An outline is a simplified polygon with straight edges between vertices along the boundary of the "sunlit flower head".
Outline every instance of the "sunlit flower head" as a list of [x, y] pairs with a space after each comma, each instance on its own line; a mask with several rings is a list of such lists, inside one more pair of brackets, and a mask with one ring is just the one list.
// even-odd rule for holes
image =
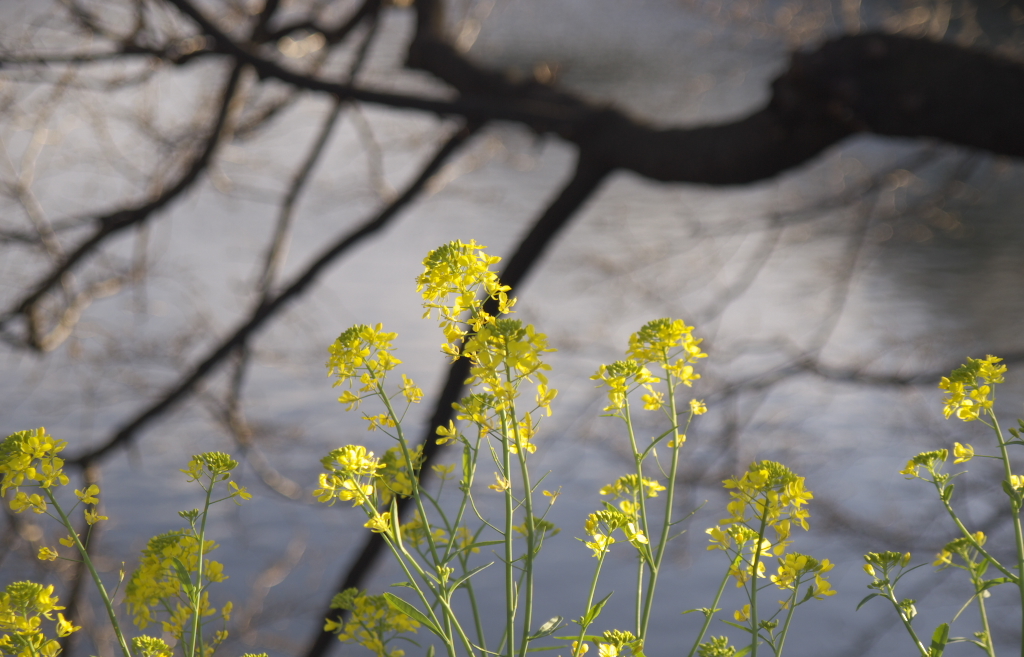
[[423, 296], [425, 310], [424, 317], [428, 317], [436, 311], [446, 339], [445, 351], [453, 355], [458, 355], [460, 342], [471, 331], [477, 331], [494, 318], [483, 309], [485, 301], [492, 298], [498, 305], [498, 314], [507, 314], [516, 301], [507, 297], [510, 287], [501, 284], [496, 273], [490, 271], [490, 267], [500, 261], [500, 257], [487, 255], [483, 249], [487, 247], [471, 242], [454, 241], [445, 244], [430, 252], [423, 261], [424, 271], [416, 280], [418, 290]]
[[994, 401], [994, 386], [1003, 382], [1007, 366], [998, 364], [1003, 360], [990, 355], [983, 359], [968, 358], [966, 364], [955, 370], [949, 376], [941, 379], [939, 388], [947, 392], [944, 409], [944, 414], [947, 418], [954, 414], [965, 422], [978, 419], [982, 414], [990, 412]]
[[700, 348], [701, 339], [696, 339], [691, 335], [695, 327], [688, 326], [680, 319], [663, 318], [650, 321], [630, 337], [627, 355], [643, 364], [658, 364], [671, 376], [688, 386], [701, 375], [694, 373], [692, 364], [697, 360], [707, 356]]
[[[23, 486], [37, 486], [43, 488], [50, 488], [67, 484], [69, 480], [63, 471], [64, 461], [56, 455], [68, 445], [66, 441], [56, 440], [41, 427], [37, 429], [16, 432], [8, 436], [0, 445], [0, 496], [5, 495], [8, 489]], [[21, 511], [36, 505], [22, 506]], [[42, 508], [45, 510], [45, 501]]]

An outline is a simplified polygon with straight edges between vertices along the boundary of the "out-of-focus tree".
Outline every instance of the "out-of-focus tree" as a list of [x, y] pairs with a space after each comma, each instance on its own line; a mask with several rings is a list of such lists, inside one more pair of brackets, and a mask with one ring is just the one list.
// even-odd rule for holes
[[[83, 319], [116, 294], [143, 297], [149, 265], [165, 246], [152, 238], [156, 225], [207, 187], [262, 203], [273, 224], [264, 237], [249, 231], [237, 241], [253, 271], [245, 309], [227, 327], [183, 330], [179, 344], [162, 344], [147, 356], [174, 365], [171, 374], [133, 398], [106, 437], [76, 455], [75, 464], [87, 472], [191, 399], [200, 399], [243, 446], [253, 441], [242, 411], [244, 383], [256, 338], [348, 253], [442, 184], [464, 152], [496, 129], [512, 129], [569, 146], [575, 155], [562, 184], [505, 256], [501, 279], [514, 286], [524, 281], [568, 224], [611, 178], [625, 174], [673, 185], [739, 186], [757, 183], [820, 160], [825, 152], [858, 135], [943, 142], [1009, 158], [1024, 157], [1024, 12], [1013, 2], [994, 7], [942, 0], [874, 7], [855, 0], [795, 2], [694, 1], [661, 7], [712, 25], [728, 25], [735, 42], [769, 39], [793, 50], [789, 58], [755, 108], [731, 119], [685, 126], [679, 117], [627, 109], [564, 84], [558, 55], [536, 58], [527, 68], [502, 66], [500, 52], [477, 57], [473, 46], [502, 23], [494, 1], [276, 0], [66, 0], [7, 4], [0, 42], [0, 238], [3, 284], [0, 294], [0, 334], [8, 354], [82, 353], [89, 338], [79, 334]], [[288, 263], [289, 244], [305, 201], [341, 121], [352, 121], [368, 171], [352, 197], [370, 210], [363, 222], [326, 239], [323, 250], [304, 261]], [[810, 204], [815, 213], [914, 177], [910, 167], [869, 172], [845, 193]], [[306, 142], [282, 144], [272, 137], [279, 123], [294, 120], [294, 107], [312, 97], [324, 101]], [[437, 395], [429, 427], [445, 424], [465, 378], [464, 363], [456, 362]], [[828, 371], [811, 349], [792, 357], [790, 370], [864, 381], [872, 378], [858, 371]], [[270, 487], [290, 498], [302, 490], [250, 451], [250, 461]], [[391, 149], [420, 159], [395, 190], [384, 171]], [[416, 147], [380, 137], [380, 116], [414, 125]], [[350, 569], [343, 587], [359, 583], [378, 547], [372, 540]], [[922, 230], [955, 233], [965, 227], [941, 209]], [[275, 189], [249, 175], [255, 161], [274, 160]], [[967, 156], [947, 173], [950, 185], [969, 177], [974, 160]], [[689, 89], [667, 90], [668, 96], [699, 93], [715, 82], [698, 76]], [[917, 381], [931, 372], [877, 378], [890, 385]], [[330, 637], [321, 633], [308, 654], [322, 654]], [[940, 184], [925, 205], [951, 192]], [[123, 340], [118, 327], [106, 328], [111, 341]], [[225, 390], [211, 390], [215, 374]]]

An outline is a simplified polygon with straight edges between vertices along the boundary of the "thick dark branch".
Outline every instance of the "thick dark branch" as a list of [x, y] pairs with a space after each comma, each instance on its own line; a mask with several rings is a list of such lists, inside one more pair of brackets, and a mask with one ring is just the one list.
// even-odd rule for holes
[[71, 463], [80, 466], [87, 466], [112, 450], [129, 442], [145, 427], [170, 410], [181, 401], [208, 375], [240, 346], [246, 343], [254, 333], [279, 312], [287, 303], [300, 296], [312, 285], [323, 271], [343, 253], [366, 238], [385, 227], [403, 209], [416, 198], [428, 181], [480, 126], [473, 124], [462, 128], [443, 145], [417, 177], [399, 197], [373, 218], [340, 239], [315, 260], [283, 290], [258, 307], [233, 333], [211, 349], [207, 356], [182, 376], [176, 384], [167, 390], [151, 405], [137, 414], [100, 446], [75, 458]]
[[849, 36], [830, 41], [814, 52], [794, 54], [790, 68], [773, 83], [773, 96], [766, 107], [733, 123], [689, 128], [656, 129], [614, 109], [599, 107], [568, 94], [534, 84], [516, 83], [474, 64], [422, 26], [409, 50], [409, 62], [455, 87], [463, 95], [449, 102], [365, 90], [296, 73], [260, 57], [232, 41], [187, 0], [169, 0], [217, 41], [216, 48], [252, 65], [262, 76], [276, 78], [298, 87], [392, 107], [463, 116], [475, 120], [517, 121], [536, 131], [554, 133], [586, 149], [606, 167], [633, 171], [643, 176], [662, 181], [731, 185], [766, 179], [804, 163], [851, 134], [863, 132], [892, 136], [932, 137], [1005, 155], [1024, 158], [1024, 65], [942, 43], [882, 34]]

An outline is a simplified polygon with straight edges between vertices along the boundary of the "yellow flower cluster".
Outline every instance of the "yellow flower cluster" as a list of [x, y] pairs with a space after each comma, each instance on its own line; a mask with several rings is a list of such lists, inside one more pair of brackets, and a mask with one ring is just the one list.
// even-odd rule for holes
[[967, 363], [951, 373], [949, 377], [943, 377], [938, 387], [948, 394], [944, 408], [944, 414], [946, 418], [954, 414], [963, 421], [972, 421], [978, 419], [982, 414], [990, 412], [994, 401], [994, 394], [992, 386], [1003, 382], [1007, 366], [999, 364], [1003, 359], [990, 355], [983, 359], [975, 359], [969, 358]]
[[[615, 630], [608, 630], [603, 633], [603, 641], [598, 641], [598, 657], [619, 657], [625, 655], [624, 651], [628, 650], [630, 655], [643, 655], [643, 640], [639, 639], [629, 631]], [[580, 645], [573, 643], [573, 655], [581, 656], [588, 652], [590, 647], [586, 642]]]
[[[605, 407], [605, 411], [619, 411], [625, 407], [627, 395], [639, 386], [647, 391], [642, 397], [645, 410], [658, 410], [664, 405], [664, 393], [654, 390], [652, 384], [661, 380], [649, 371], [649, 365], [657, 364], [675, 381], [689, 386], [701, 376], [694, 371], [693, 362], [707, 356], [699, 347], [702, 340], [693, 338], [692, 334], [693, 328], [678, 319], [664, 318], [650, 321], [630, 337], [627, 352], [628, 359], [601, 366], [592, 379], [597, 380], [608, 387], [609, 406]], [[693, 399], [690, 410], [696, 415], [706, 412], [706, 405]]]
[[779, 564], [777, 574], [771, 576], [770, 580], [783, 590], [790, 589], [800, 585], [803, 575], [814, 574], [814, 584], [811, 589], [813, 598], [820, 599], [834, 595], [836, 591], [832, 589], [830, 583], [821, 575], [832, 570], [834, 566], [828, 559], [818, 560], [810, 556], [794, 552], [786, 554], [784, 559]]
[[[157, 619], [157, 613], [163, 611], [169, 614], [168, 620], [161, 621], [163, 631], [180, 639], [184, 636], [186, 625], [192, 614], [183, 585], [181, 575], [196, 572], [199, 564], [199, 540], [187, 529], [180, 529], [156, 536], [150, 539], [142, 553], [139, 565], [129, 580], [126, 590], [125, 601], [136, 625], [142, 630]], [[209, 583], [222, 581], [227, 578], [220, 563], [204, 558], [203, 565], [204, 587]], [[209, 616], [217, 613], [216, 609], [210, 606], [206, 591], [201, 598], [200, 616]], [[203, 555], [208, 554], [218, 547], [216, 543], [208, 540], [203, 547]], [[226, 603], [220, 613], [226, 617], [231, 612], [231, 603]], [[187, 573], [179, 572], [182, 565]]]
[[376, 657], [403, 657], [404, 651], [400, 649], [389, 649], [387, 644], [399, 634], [405, 632], [416, 632], [420, 624], [410, 617], [391, 608], [385, 596], [373, 596], [360, 593], [356, 588], [350, 588], [334, 596], [330, 605], [332, 609], [341, 609], [351, 612], [347, 621], [343, 623], [332, 619], [327, 619], [324, 631], [335, 633], [341, 642], [355, 642], [371, 650]]
[[320, 487], [312, 493], [321, 502], [333, 504], [337, 500], [345, 501], [352, 500], [354, 506], [366, 504], [373, 506], [372, 497], [375, 491], [373, 483], [379, 471], [387, 466], [362, 446], [348, 445], [331, 451], [320, 461], [326, 472], [320, 474], [319, 481]]
[[[806, 555], [797, 554], [785, 555], [793, 525], [808, 530], [809, 513], [805, 507], [814, 494], [804, 487], [804, 480], [783, 465], [772, 461], [753, 462], [741, 477], [723, 481], [732, 499], [727, 506], [729, 517], [722, 519], [720, 525], [705, 530], [710, 537], [709, 550], [719, 549], [735, 555], [750, 554], [733, 563], [729, 573], [736, 579], [737, 586], [744, 586], [752, 577], [763, 578], [768, 575], [764, 561], [766, 557], [779, 557], [778, 573], [771, 576], [771, 580], [782, 589], [790, 588], [804, 576], [813, 573], [815, 578], [814, 597], [820, 598], [833, 595], [834, 591], [822, 575], [833, 568], [828, 559], [820, 561]], [[766, 538], [755, 526], [774, 530], [775, 542]]]
[[618, 411], [625, 407], [629, 392], [642, 385], [649, 393], [644, 397], [645, 409], [655, 410], [662, 405], [662, 395], [652, 389], [651, 384], [660, 381], [645, 366], [638, 361], [630, 359], [613, 362], [609, 365], [601, 365], [598, 370], [591, 378], [608, 387], [607, 395], [610, 403], [602, 410], [609, 411]]
[[659, 363], [667, 373], [686, 385], [691, 386], [693, 381], [701, 377], [695, 373], [692, 365], [696, 360], [707, 357], [707, 353], [702, 352], [699, 346], [702, 340], [693, 338], [692, 333], [694, 327], [688, 326], [680, 319], [664, 318], [650, 321], [630, 337], [627, 355], [632, 359], [644, 364]]
[[67, 484], [69, 480], [63, 471], [64, 460], [57, 456], [67, 445], [66, 441], [56, 440], [45, 432], [45, 428], [17, 432], [8, 436], [0, 445], [0, 496], [6, 495], [7, 490], [12, 487], [17, 491], [10, 503], [11, 509], [17, 513], [27, 510], [37, 513], [46, 513], [47, 503], [44, 497], [38, 494], [28, 494], [18, 488], [27, 485], [44, 489], [49, 489]]
[[609, 552], [609, 546], [617, 542], [611, 534], [615, 531], [621, 529], [627, 540], [638, 550], [642, 550], [649, 542], [640, 526], [637, 511], [633, 506], [627, 507], [628, 513], [609, 506], [608, 508], [591, 513], [585, 521], [585, 532], [591, 536], [592, 541], [584, 541], [585, 545], [592, 550], [594, 558], [601, 558], [602, 554]]
[[[510, 287], [501, 284], [496, 273], [492, 272], [489, 268], [500, 261], [500, 257], [486, 255], [484, 251], [487, 247], [471, 242], [454, 241], [439, 247], [430, 252], [423, 261], [424, 271], [417, 279], [417, 291], [421, 292], [426, 310], [423, 316], [428, 318], [436, 309], [447, 343], [442, 350], [454, 356], [459, 356], [459, 345], [471, 331], [478, 331], [494, 318], [484, 310], [485, 301], [490, 298], [498, 303], [498, 314], [508, 314], [516, 301], [507, 297]], [[469, 319], [463, 319], [465, 311], [469, 311]]]
[[[864, 570], [872, 577], [877, 579], [887, 579], [891, 570], [896, 567], [905, 568], [909, 563], [911, 559], [911, 552], [900, 553], [893, 551], [883, 551], [885, 552], [871, 553], [864, 555], [865, 563]], [[881, 576], [876, 569], [882, 570]]]
[[[499, 317], [510, 312], [516, 300], [508, 298], [509, 287], [501, 284], [496, 274], [489, 269], [501, 259], [486, 254], [483, 246], [470, 242], [454, 241], [432, 250], [423, 261], [424, 271], [416, 280], [424, 301], [425, 318], [437, 312], [446, 341], [441, 350], [452, 356], [469, 358], [471, 368], [466, 384], [479, 387], [479, 391], [471, 394], [456, 405], [457, 419], [474, 422], [482, 433], [495, 429], [495, 416], [511, 408], [523, 382], [537, 380], [535, 406], [549, 416], [557, 391], [548, 387], [544, 371], [551, 369], [541, 358], [543, 353], [553, 351], [547, 344], [546, 336], [518, 320]], [[514, 453], [533, 453], [536, 448], [530, 441], [536, 431], [533, 417], [528, 414], [523, 419], [512, 422], [508, 448]], [[437, 427], [438, 443], [442, 444], [460, 438], [453, 422], [447, 427]], [[497, 313], [493, 315], [485, 308], [489, 300], [496, 305]]]
[[898, 473], [905, 475], [909, 479], [919, 477], [919, 468], [924, 467], [928, 472], [934, 476], [942, 476], [937, 469], [943, 463], [948, 459], [948, 450], [944, 449], [921, 452], [908, 461], [906, 467]]
[[766, 518], [768, 526], [776, 530], [777, 544], [787, 540], [794, 523], [806, 531], [809, 527], [807, 520], [810, 516], [805, 506], [814, 494], [804, 487], [804, 478], [798, 476], [785, 466], [773, 461], [753, 462], [740, 479], [727, 479], [724, 483], [725, 488], [730, 490], [731, 502], [726, 506], [730, 516], [722, 520], [722, 524], [747, 523], [747, 510], [752, 511], [757, 519]]
[[82, 628], [73, 625], [59, 612], [64, 609], [57, 597], [53, 595], [54, 585], [45, 586], [27, 581], [10, 583], [0, 595], [0, 633], [0, 654], [15, 655], [19, 657], [56, 657], [61, 650], [59, 642], [55, 639], [47, 638], [43, 630], [42, 620], [54, 621], [53, 613], [57, 612], [55, 630], [58, 637], [65, 637]]
[[393, 496], [407, 497], [413, 494], [413, 477], [417, 477], [423, 461], [423, 446], [419, 445], [410, 450], [413, 468], [411, 473], [400, 445], [387, 450], [381, 459], [379, 465], [382, 466], [376, 474], [375, 482], [377, 487], [378, 499], [385, 504], [389, 503]]
[[[392, 341], [397, 338], [397, 334], [384, 331], [381, 323], [373, 327], [365, 325], [355, 325], [343, 332], [329, 348], [329, 358], [327, 362], [328, 376], [334, 375], [338, 378], [333, 385], [351, 384], [356, 377], [361, 385], [357, 394], [350, 390], [345, 390], [337, 400], [351, 410], [356, 409], [367, 395], [386, 395], [384, 384], [387, 373], [403, 362], [393, 355]], [[399, 392], [409, 403], [418, 403], [424, 394], [409, 377], [403, 374]], [[364, 419], [368, 421], [370, 430], [395, 427], [395, 419], [388, 413], [376, 415], [363, 415]]]
[[937, 555], [932, 565], [943, 568], [953, 564], [953, 556], [958, 556], [967, 564], [973, 564], [976, 560], [978, 553], [978, 548], [984, 545], [987, 540], [986, 536], [983, 532], [979, 531], [973, 534], [969, 537], [964, 536], [954, 540], [945, 545]]
[[729, 638], [722, 635], [718, 637], [713, 637], [707, 641], [700, 644], [697, 649], [697, 653], [699, 657], [733, 657], [737, 652], [736, 648], [729, 644]]
[[[624, 498], [634, 499], [639, 495], [641, 487], [639, 484], [640, 478], [635, 474], [629, 474], [618, 478], [613, 484], [606, 485], [600, 489], [600, 495], [614, 495], [615, 499]], [[646, 497], [657, 497], [659, 492], [667, 490], [664, 486], [655, 479], [645, 478], [642, 481], [642, 487]]]
[[162, 639], [143, 635], [132, 639], [132, 647], [135, 653], [144, 657], [172, 657], [173, 651], [171, 647]]

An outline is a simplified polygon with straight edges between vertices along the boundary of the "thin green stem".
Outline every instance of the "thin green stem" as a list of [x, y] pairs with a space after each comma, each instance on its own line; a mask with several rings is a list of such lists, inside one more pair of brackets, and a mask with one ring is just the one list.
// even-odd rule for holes
[[132, 657], [131, 652], [120, 628], [113, 605], [98, 573], [85, 547], [80, 540], [71, 522], [49, 488], [42, 488], [44, 493], [52, 506], [56, 509], [64, 526], [68, 531], [99, 592], [124, 657]]
[[787, 610], [787, 614], [775, 649], [775, 657], [781, 657], [786, 637], [797, 605], [796, 600], [802, 582], [799, 577], [793, 584], [793, 589]]
[[[1020, 518], [1021, 506], [1019, 494], [1018, 496], [1011, 496], [1011, 506], [1017, 556], [1018, 576], [1016, 582], [1021, 603], [1021, 655], [1024, 655], [1024, 580], [1024, 534]], [[990, 410], [989, 414], [993, 421], [993, 427], [998, 440], [1003, 464], [1006, 486], [1012, 490], [1012, 471], [1006, 443], [995, 413]]]
[[197, 646], [202, 652], [203, 646], [201, 635], [201, 612], [204, 563], [205, 531], [212, 494], [216, 484], [215, 475], [211, 475], [210, 485], [206, 492], [198, 540], [198, 556], [196, 578], [190, 597], [193, 615], [193, 624], [190, 649], [186, 652], [188, 657], [195, 657]]
[[[646, 498], [643, 474], [643, 457], [637, 445], [634, 427], [632, 421], [628, 395], [624, 401], [622, 412], [622, 416], [626, 424], [635, 465], [637, 480], [637, 493], [641, 529], [646, 537], [650, 536], [646, 506]], [[639, 638], [643, 638], [642, 632], [644, 609], [643, 581], [645, 572], [645, 560], [641, 553], [638, 565], [637, 584], [635, 603], [635, 613], [636, 633]]]
[[[886, 597], [893, 605], [905, 627], [912, 638], [922, 657], [929, 657], [929, 650], [926, 649], [913, 628], [909, 618], [905, 614], [895, 597], [893, 588], [891, 584], [886, 583]], [[888, 577], [888, 572], [885, 576]]]
[[501, 444], [502, 448], [502, 473], [506, 486], [504, 491], [505, 516], [504, 533], [506, 622], [505, 627], [507, 655], [511, 657], [515, 654], [515, 643], [516, 581], [514, 569], [513, 525], [515, 508], [511, 483], [509, 479], [511, 474], [511, 452], [509, 448], [510, 433], [508, 415], [506, 410], [501, 410], [500, 415], [502, 434]]
[[754, 550], [754, 559], [752, 565], [750, 595], [752, 642], [750, 653], [751, 657], [757, 657], [758, 640], [759, 636], [757, 605], [757, 581], [762, 552], [762, 544], [767, 526], [768, 512], [768, 500], [765, 499], [760, 521], [760, 525]]
[[[674, 498], [677, 482], [678, 465], [681, 434], [679, 430], [677, 403], [675, 396], [675, 383], [671, 374], [667, 374], [667, 393], [673, 427], [672, 432], [671, 461], [667, 487], [663, 525], [658, 541], [657, 547], [654, 551], [650, 577], [643, 608], [638, 636], [643, 639], [646, 635], [652, 610], [657, 582], [661, 566], [667, 547], [673, 523]], [[687, 421], [687, 429], [692, 418], [692, 412]]]
[[989, 657], [995, 657], [995, 651], [990, 628], [985, 600], [984, 591], [982, 590], [983, 578], [978, 573], [976, 564], [970, 563], [969, 567], [976, 593], [977, 598], [982, 629], [985, 637], [984, 648]]
[[[697, 650], [713, 619], [714, 615], [718, 609], [718, 604], [731, 575], [731, 567], [726, 572], [719, 586], [713, 603], [708, 613], [705, 614], [705, 620], [699, 633], [687, 657], [693, 657]], [[733, 560], [732, 567], [738, 568], [742, 560], [742, 555], [740, 554]]]
[[[590, 614], [590, 612], [596, 592], [598, 581], [605, 557], [606, 551], [602, 549], [602, 552], [597, 556], [598, 562], [591, 584], [585, 609], [584, 616], [580, 621], [585, 621]], [[584, 637], [591, 622], [580, 622], [581, 627], [578, 639], [573, 653], [573, 657], [582, 657], [582, 649]]]

